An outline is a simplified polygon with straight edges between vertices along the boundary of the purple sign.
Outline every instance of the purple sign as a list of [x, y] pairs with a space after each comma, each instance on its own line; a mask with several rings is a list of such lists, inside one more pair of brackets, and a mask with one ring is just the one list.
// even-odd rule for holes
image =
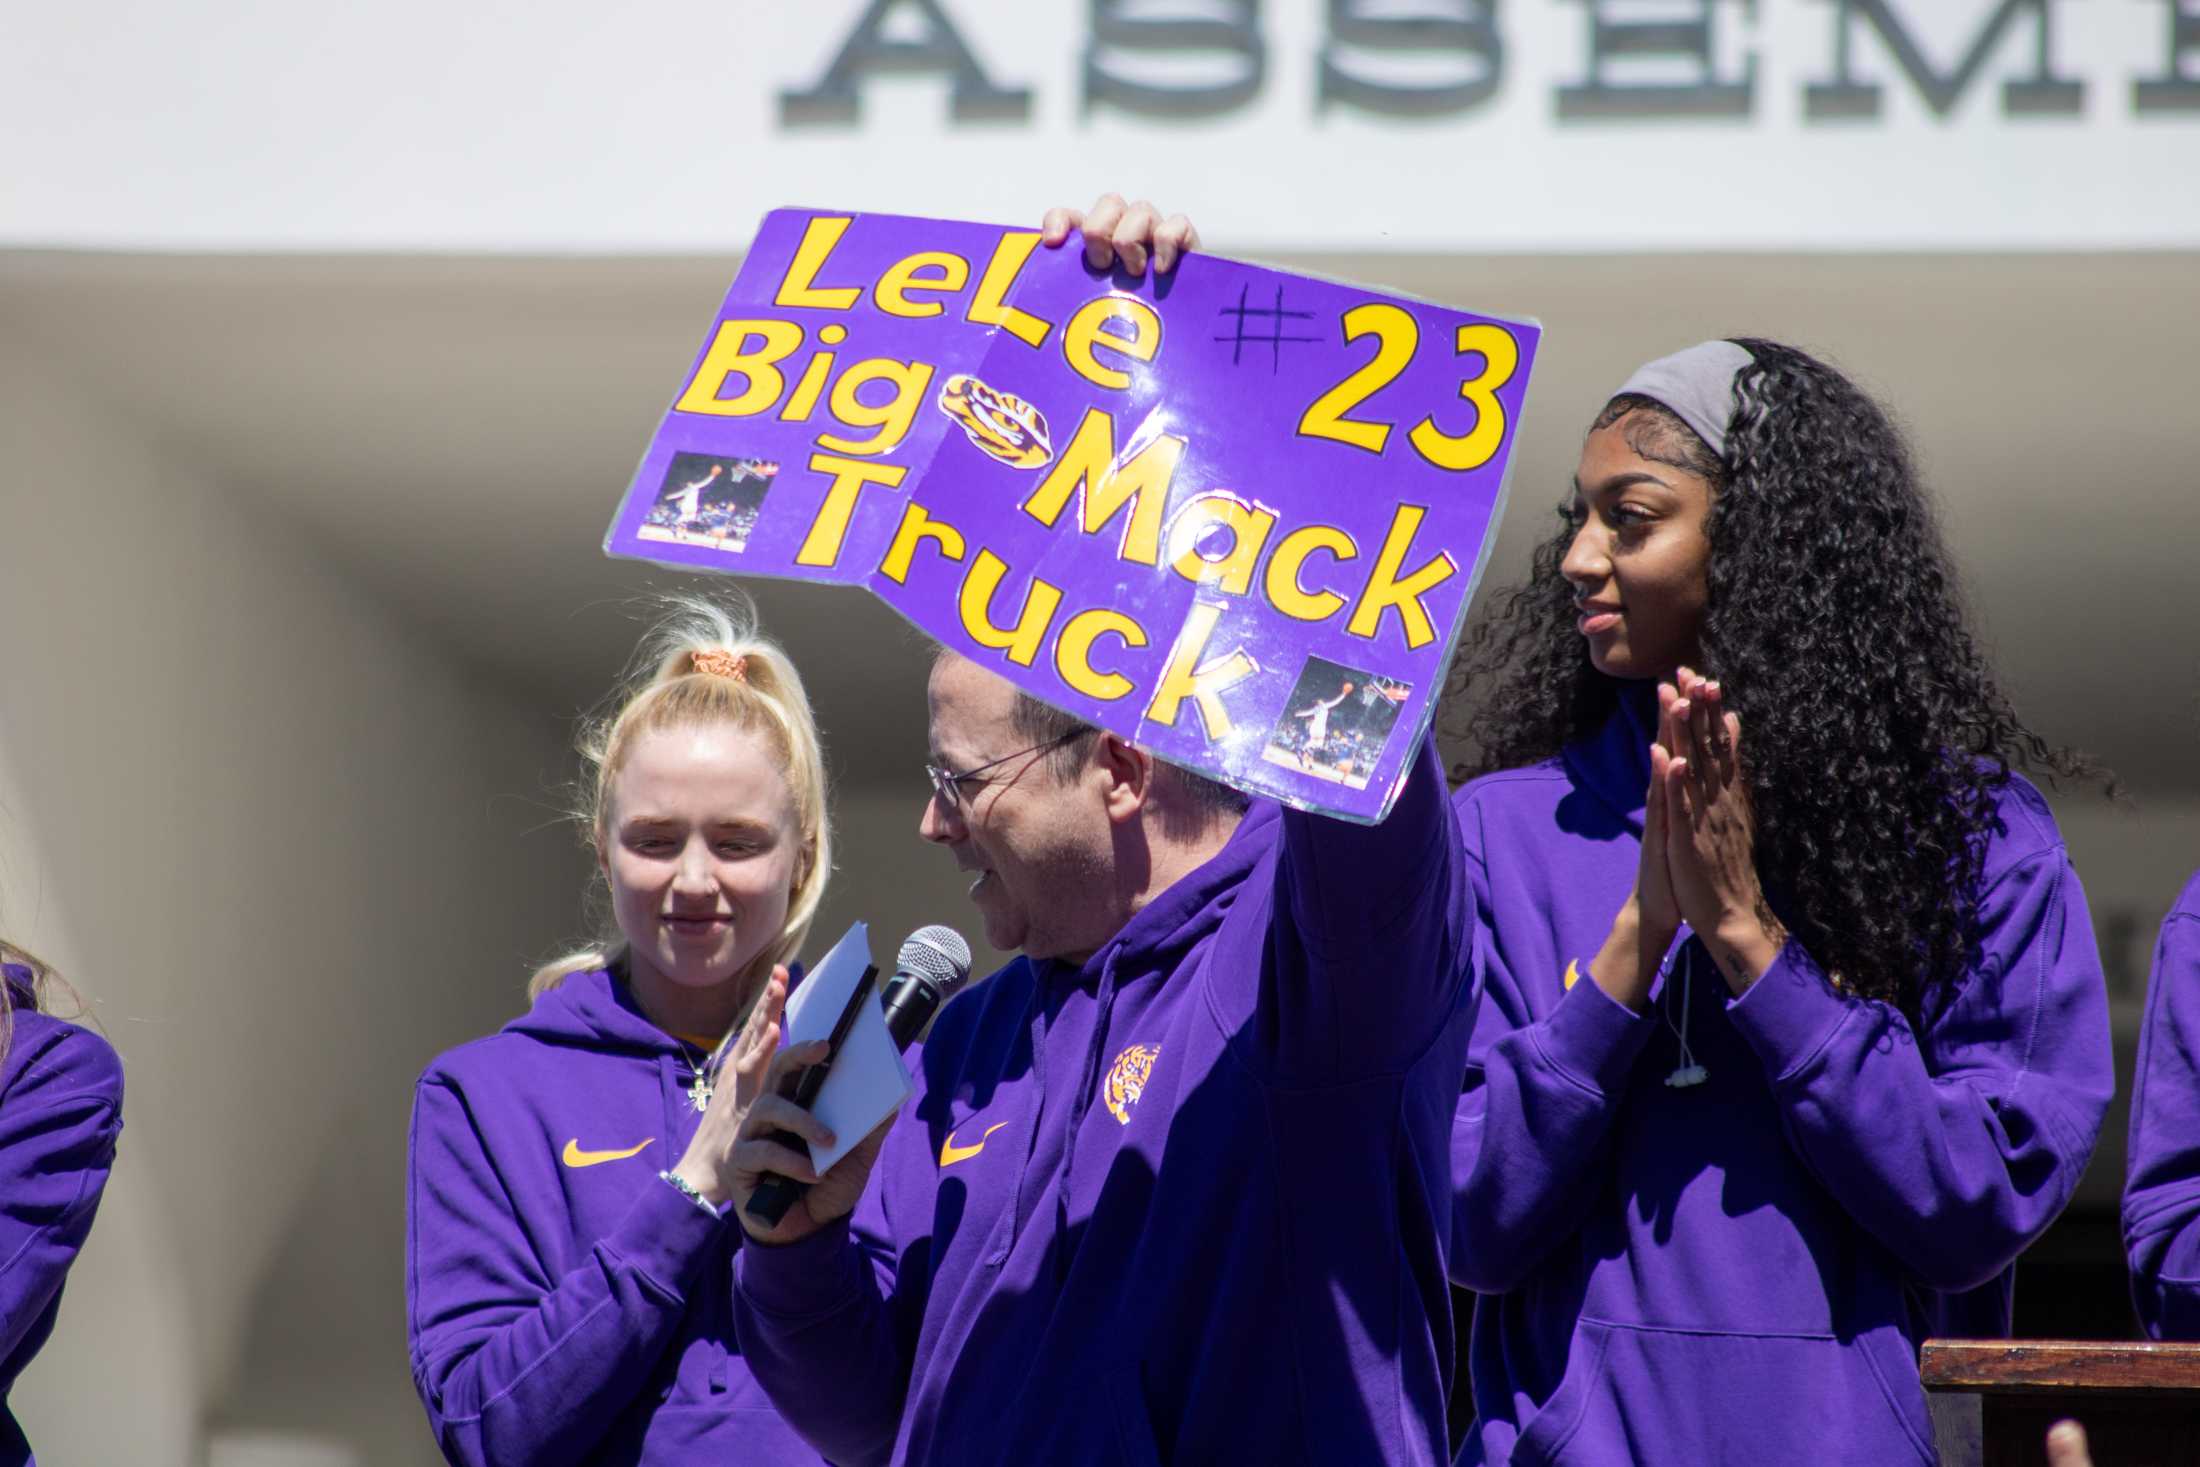
[[1435, 702], [1497, 520], [1540, 329], [1532, 322], [1478, 316], [1196, 253], [1158, 280], [1090, 270], [1075, 245], [1048, 251], [1033, 230], [903, 217], [782, 209], [769, 215], [612, 523], [606, 552], [679, 566], [866, 586], [927, 633], [1057, 707], [1118, 732], [1170, 760], [1288, 804], [1372, 822], [1386, 813]]

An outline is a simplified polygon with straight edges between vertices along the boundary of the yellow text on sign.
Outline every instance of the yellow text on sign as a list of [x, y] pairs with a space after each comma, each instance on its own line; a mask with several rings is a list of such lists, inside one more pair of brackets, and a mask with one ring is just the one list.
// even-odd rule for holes
[[[1377, 350], [1370, 359], [1320, 395], [1301, 413], [1298, 436], [1339, 442], [1380, 456], [1387, 446], [1394, 424], [1381, 418], [1355, 415], [1370, 399], [1397, 380], [1415, 358], [1420, 342], [1419, 324], [1406, 309], [1382, 301], [1352, 306], [1340, 319], [1347, 344], [1372, 336]], [[1416, 455], [1437, 469], [1457, 473], [1479, 468], [1494, 459], [1504, 443], [1507, 427], [1504, 409], [1495, 394], [1512, 380], [1519, 363], [1518, 341], [1502, 326], [1484, 321], [1462, 324], [1453, 335], [1455, 356], [1480, 358], [1479, 370], [1460, 381], [1457, 396], [1475, 409], [1472, 424], [1462, 433], [1449, 433], [1439, 426], [1433, 413], [1422, 418], [1406, 435]]]

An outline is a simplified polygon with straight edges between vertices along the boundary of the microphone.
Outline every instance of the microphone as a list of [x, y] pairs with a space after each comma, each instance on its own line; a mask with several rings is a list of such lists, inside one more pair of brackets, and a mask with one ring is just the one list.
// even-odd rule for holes
[[[918, 930], [906, 939], [897, 957], [895, 973], [885, 985], [880, 998], [891, 1039], [898, 1050], [906, 1050], [924, 1030], [942, 1003], [968, 980], [972, 957], [967, 941], [951, 927], [934, 924]], [[768, 1226], [775, 1226], [809, 1185], [773, 1172], [762, 1177], [744, 1210]], [[823, 1081], [825, 1066], [820, 1065], [786, 1078], [781, 1093], [795, 1099], [794, 1089], [807, 1079], [811, 1095]], [[797, 1147], [800, 1139], [779, 1131], [775, 1138]]]
[[897, 958], [896, 971], [883, 990], [882, 1001], [890, 1034], [897, 1049], [905, 1050], [922, 1032], [942, 1003], [968, 980], [972, 959], [968, 942], [952, 928], [934, 924], [918, 930], [905, 941]]

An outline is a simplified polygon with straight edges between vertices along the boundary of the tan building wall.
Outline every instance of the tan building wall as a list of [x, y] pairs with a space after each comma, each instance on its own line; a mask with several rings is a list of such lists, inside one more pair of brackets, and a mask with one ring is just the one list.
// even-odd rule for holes
[[576, 877], [568, 842], [543, 824], [541, 790], [563, 732], [353, 589], [309, 547], [242, 513], [233, 499], [42, 361], [0, 354], [0, 856], [0, 922], [67, 970], [126, 1062], [126, 1121], [113, 1187], [65, 1299], [58, 1331], [10, 1399], [44, 1461], [195, 1465], [209, 1427], [268, 1405], [238, 1396], [241, 1366], [278, 1340], [293, 1370], [366, 1401], [406, 1389], [400, 1306], [404, 1124], [410, 1080], [433, 1047], [513, 1009], [528, 960], [562, 934]]

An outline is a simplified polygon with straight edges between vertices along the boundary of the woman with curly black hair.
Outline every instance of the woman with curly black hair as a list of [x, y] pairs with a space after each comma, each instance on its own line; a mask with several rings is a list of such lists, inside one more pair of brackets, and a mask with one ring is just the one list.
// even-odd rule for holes
[[1935, 1457], [1915, 1355], [1927, 1333], [2006, 1334], [2014, 1259], [2064, 1206], [2090, 1153], [2113, 1084], [2106, 999], [2084, 899], [2045, 801], [2012, 764], [2083, 779], [2093, 771], [2019, 722], [1965, 628], [1950, 567], [1902, 440], [1881, 409], [1835, 370], [1792, 348], [1750, 339], [1705, 343], [1641, 368], [1592, 423], [1560, 529], [1537, 553], [1533, 580], [1501, 601], [1460, 659], [1478, 775], [1456, 795], [1478, 901], [1489, 982], [1456, 1119], [1452, 1277], [1480, 1293], [1471, 1358], [1476, 1417], [1465, 1463], [1932, 1462]]

